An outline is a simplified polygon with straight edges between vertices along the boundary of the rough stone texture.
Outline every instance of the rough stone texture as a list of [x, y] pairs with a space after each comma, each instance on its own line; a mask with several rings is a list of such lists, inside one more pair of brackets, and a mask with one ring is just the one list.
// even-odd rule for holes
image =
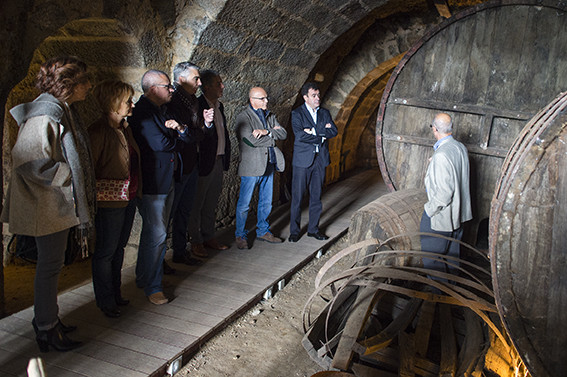
[[287, 48], [284, 53], [280, 60], [281, 63], [285, 66], [293, 66], [304, 67], [313, 64], [316, 58], [316, 55], [310, 52], [295, 48]]
[[206, 30], [201, 37], [200, 42], [202, 45], [228, 53], [234, 53], [237, 48], [245, 39], [244, 35], [233, 28], [221, 24], [213, 23]]
[[264, 39], [256, 39], [249, 51], [249, 53], [252, 57], [256, 57], [261, 59], [270, 60], [278, 60], [281, 56], [285, 47], [281, 43]]

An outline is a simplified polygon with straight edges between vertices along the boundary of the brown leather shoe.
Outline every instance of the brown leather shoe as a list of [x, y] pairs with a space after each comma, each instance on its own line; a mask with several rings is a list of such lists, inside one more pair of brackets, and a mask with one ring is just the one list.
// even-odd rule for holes
[[166, 304], [170, 301], [164, 296], [163, 292], [157, 292], [147, 296], [149, 301], [153, 304], [156, 305], [161, 305]]
[[249, 249], [249, 247], [248, 243], [246, 239], [241, 237], [237, 237], [235, 240], [235, 243], [238, 249]]
[[202, 258], [207, 258], [210, 256], [209, 255], [204, 246], [202, 243], [191, 244], [191, 251], [194, 256]]
[[210, 248], [214, 250], [227, 250], [228, 248], [229, 247], [225, 245], [220, 243], [215, 239], [214, 238], [204, 242], [204, 246], [208, 248]]
[[282, 243], [283, 241], [282, 239], [275, 236], [272, 233], [268, 232], [267, 233], [261, 236], [257, 237], [258, 240], [267, 242], [272, 243]]

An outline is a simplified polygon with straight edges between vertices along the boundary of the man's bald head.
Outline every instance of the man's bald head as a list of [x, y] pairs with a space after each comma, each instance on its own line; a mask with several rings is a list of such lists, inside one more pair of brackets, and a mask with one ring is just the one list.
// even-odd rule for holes
[[263, 88], [259, 87], [254, 87], [250, 89], [249, 94], [249, 98], [251, 106], [256, 110], [260, 108], [264, 110], [268, 109], [267, 108], [268, 101], [268, 97], [266, 92]]
[[438, 113], [435, 117], [433, 121], [432, 126], [435, 127], [438, 133], [444, 136], [449, 135], [452, 133], [452, 119], [450, 115], [446, 113]]

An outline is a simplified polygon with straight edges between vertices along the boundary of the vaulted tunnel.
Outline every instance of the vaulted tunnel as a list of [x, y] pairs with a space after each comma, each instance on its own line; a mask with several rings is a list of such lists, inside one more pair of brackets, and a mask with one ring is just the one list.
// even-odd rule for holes
[[[346, 2], [250, 1], [220, 1], [204, 7], [194, 4], [180, 5], [170, 1], [143, 2], [141, 6], [127, 2], [118, 5], [103, 1], [93, 2], [88, 8], [63, 6], [63, 2], [36, 2], [27, 11], [10, 4], [4, 15], [27, 21], [18, 24], [8, 21], [10, 48], [6, 50], [4, 71], [1, 96], [5, 120], [3, 156], [9, 151], [15, 136], [15, 126], [6, 111], [17, 103], [34, 98], [33, 80], [39, 64], [48, 57], [60, 54], [74, 54], [84, 59], [94, 71], [96, 80], [114, 75], [130, 83], [140, 91], [139, 79], [145, 69], [156, 68], [170, 72], [173, 65], [182, 60], [190, 60], [205, 68], [212, 68], [220, 72], [226, 85], [224, 99], [229, 126], [234, 116], [246, 102], [248, 89], [253, 85], [265, 86], [272, 100], [270, 106], [282, 124], [288, 125], [291, 109], [300, 103], [299, 88], [307, 80], [317, 80], [323, 89], [325, 106], [330, 109], [340, 128], [339, 137], [331, 141], [331, 165], [327, 171], [327, 182], [336, 181], [351, 170], [362, 166], [375, 165], [374, 160], [357, 152], [363, 150], [373, 153], [372, 138], [360, 138], [364, 131], [373, 132], [372, 114], [377, 109], [383, 88], [397, 60], [428, 28], [442, 20], [435, 7], [425, 1], [351, 1]], [[218, 221], [230, 222], [234, 204], [229, 198], [238, 192], [234, 163], [219, 206]], [[287, 158], [291, 157], [292, 140], [288, 140], [283, 147]], [[81, 105], [87, 115], [83, 123], [90, 123], [89, 101]], [[455, 9], [462, 6], [461, 2], [449, 5]], [[30, 28], [24, 33], [23, 24]]]
[[[183, 60], [191, 60], [203, 68], [211, 68], [220, 72], [226, 85], [224, 100], [229, 130], [236, 115], [246, 102], [248, 90], [253, 84], [265, 87], [271, 99], [269, 107], [277, 116], [281, 124], [289, 127], [290, 111], [303, 101], [297, 93], [304, 82], [312, 79], [320, 83], [323, 95], [323, 106], [329, 108], [339, 128], [339, 136], [330, 142], [331, 164], [327, 170], [327, 184], [336, 181], [358, 168], [371, 167], [379, 174], [375, 155], [374, 134], [376, 114], [384, 86], [401, 56], [430, 28], [444, 20], [438, 9], [457, 11], [483, 1], [450, 1], [446, 2], [387, 0], [306, 1], [288, 0], [259, 1], [245, 0], [222, 0], [208, 3], [147, 0], [141, 2], [100, 0], [85, 2], [55, 0], [49, 1], [31, 0], [24, 3], [3, 3], [1, 17], [3, 26], [0, 36], [7, 44], [0, 52], [3, 64], [0, 68], [0, 116], [3, 120], [3, 189], [9, 172], [8, 156], [18, 131], [7, 110], [16, 104], [33, 99], [37, 93], [33, 87], [35, 74], [40, 64], [49, 57], [61, 54], [76, 54], [88, 63], [95, 81], [110, 77], [116, 77], [129, 82], [140, 92], [139, 78], [149, 68], [161, 69], [169, 73], [176, 63]], [[233, 148], [233, 163], [227, 175], [217, 211], [218, 227], [233, 222], [238, 183], [236, 172], [238, 148]], [[285, 200], [290, 174], [289, 169], [276, 183], [274, 199]], [[84, 123], [89, 124], [96, 115], [88, 100], [80, 106]], [[293, 140], [292, 136], [281, 146], [287, 159], [291, 159]]]

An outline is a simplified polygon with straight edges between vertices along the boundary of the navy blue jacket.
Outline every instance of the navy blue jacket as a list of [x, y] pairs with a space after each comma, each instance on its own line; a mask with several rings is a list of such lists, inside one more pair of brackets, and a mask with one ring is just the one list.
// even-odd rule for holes
[[[150, 102], [145, 96], [141, 96], [133, 110], [133, 114], [128, 120], [141, 153], [142, 185], [143, 195], [167, 194], [176, 175], [180, 174], [182, 170], [182, 162], [180, 154], [184, 143], [190, 142], [188, 133], [181, 133], [165, 127], [166, 120], [174, 118], [165, 113], [165, 106], [159, 107]], [[178, 170], [174, 170], [176, 159], [178, 164]]]
[[[335, 137], [338, 133], [337, 127], [334, 123], [328, 110], [320, 107], [317, 113], [317, 124], [315, 124], [305, 104], [304, 104], [292, 111], [292, 126], [295, 137], [292, 164], [294, 166], [305, 168], [309, 167], [313, 162], [317, 147], [322, 158], [325, 166], [329, 165], [330, 161], [328, 146], [328, 139]], [[315, 127], [316, 135], [312, 135], [305, 132], [304, 129]], [[327, 123], [331, 123], [331, 128], [324, 128]]]

